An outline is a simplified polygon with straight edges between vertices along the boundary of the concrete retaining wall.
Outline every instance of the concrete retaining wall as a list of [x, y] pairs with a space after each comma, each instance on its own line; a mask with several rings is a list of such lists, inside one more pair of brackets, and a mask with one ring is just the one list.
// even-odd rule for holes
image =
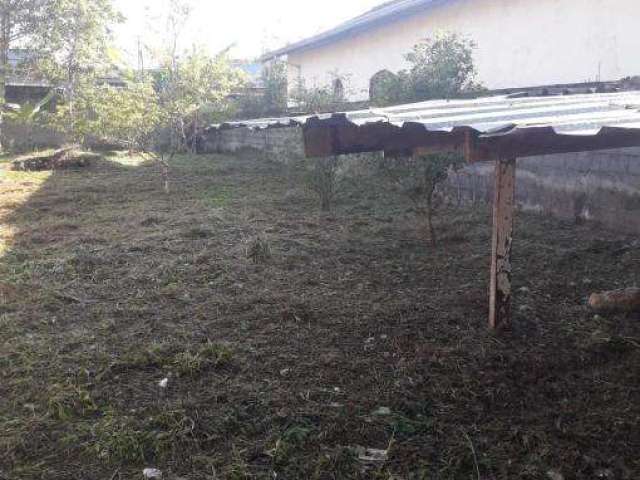
[[1, 139], [3, 147], [10, 151], [26, 151], [34, 149], [58, 148], [66, 143], [66, 139], [64, 135], [49, 128], [39, 125], [34, 125], [30, 127], [24, 125], [13, 121], [9, 119], [3, 119], [1, 131]]
[[290, 128], [275, 128], [260, 130], [253, 130], [245, 128], [235, 128], [231, 129], [205, 132], [200, 148], [204, 152], [233, 153], [244, 150], [251, 149], [265, 153], [274, 159], [286, 162], [292, 159], [304, 157], [304, 142], [301, 128], [292, 127]]
[[[516, 196], [520, 208], [573, 221], [595, 221], [609, 228], [632, 233], [640, 233], [640, 148], [533, 157], [518, 160]], [[450, 179], [453, 187], [461, 190], [464, 197], [489, 202], [493, 195], [493, 164], [484, 163], [468, 167]]]
[[[608, 228], [633, 233], [640, 233], [640, 148], [533, 157], [518, 160], [517, 200], [520, 208], [573, 221], [596, 221]], [[293, 127], [256, 131], [242, 128], [207, 132], [202, 145], [205, 152], [233, 153], [245, 149], [253, 149], [265, 152], [272, 158], [286, 161], [302, 157], [304, 150], [301, 129]], [[490, 162], [467, 167], [450, 178], [451, 191], [458, 201], [491, 202], [493, 194], [493, 166]]]

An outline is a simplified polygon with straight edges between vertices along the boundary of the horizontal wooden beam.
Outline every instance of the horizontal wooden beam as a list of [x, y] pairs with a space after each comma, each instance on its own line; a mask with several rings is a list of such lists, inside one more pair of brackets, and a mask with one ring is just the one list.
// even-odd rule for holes
[[516, 158], [544, 155], [594, 151], [632, 147], [640, 147], [640, 131], [635, 129], [611, 128], [605, 128], [597, 135], [559, 135], [551, 128], [533, 128], [531, 129], [523, 129], [510, 134], [492, 137], [478, 137], [475, 141], [472, 157], [472, 161], [490, 161], [496, 158]]
[[340, 125], [329, 125], [325, 123], [316, 126], [312, 124], [304, 127], [305, 152], [307, 157], [315, 157], [383, 151], [395, 155], [412, 156], [419, 147], [432, 153], [438, 151], [456, 151], [461, 150], [464, 142], [464, 132], [427, 132], [421, 124], [406, 124], [402, 127], [397, 127], [385, 122], [370, 124], [360, 127], [352, 124]]
[[382, 122], [360, 126], [344, 123], [329, 124], [325, 121], [316, 125], [312, 123], [304, 128], [305, 148], [307, 157], [316, 157], [382, 151], [392, 155], [410, 155], [452, 151], [462, 152], [469, 163], [491, 161], [497, 158], [518, 158], [543, 155], [602, 150], [631, 147], [640, 147], [640, 129], [604, 128], [596, 135], [559, 135], [551, 127], [530, 128], [489, 136], [485, 136], [470, 128], [456, 128], [451, 131], [428, 131], [420, 123], [406, 123], [401, 127]]

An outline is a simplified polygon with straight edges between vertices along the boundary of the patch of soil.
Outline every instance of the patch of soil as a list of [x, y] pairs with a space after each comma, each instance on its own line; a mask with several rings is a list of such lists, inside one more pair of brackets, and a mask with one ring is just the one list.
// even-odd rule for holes
[[20, 158], [12, 162], [12, 169], [15, 171], [45, 171], [50, 170], [73, 169], [87, 167], [91, 162], [100, 158], [100, 156], [92, 153], [85, 152], [81, 152], [71, 149], [61, 149], [49, 154], [41, 154]]

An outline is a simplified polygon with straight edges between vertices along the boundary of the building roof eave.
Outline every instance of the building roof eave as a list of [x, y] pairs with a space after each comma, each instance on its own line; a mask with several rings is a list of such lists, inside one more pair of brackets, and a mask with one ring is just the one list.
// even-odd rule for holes
[[372, 28], [400, 20], [427, 8], [435, 7], [455, 0], [396, 0], [377, 7], [359, 16], [345, 22], [329, 30], [278, 49], [264, 54], [260, 59], [263, 63], [292, 53], [308, 50], [329, 44], [341, 39], [349, 37]]

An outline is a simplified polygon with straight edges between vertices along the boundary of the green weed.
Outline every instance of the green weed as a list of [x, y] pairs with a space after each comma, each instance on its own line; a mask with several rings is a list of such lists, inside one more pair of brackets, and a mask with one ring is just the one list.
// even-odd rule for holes
[[153, 436], [150, 432], [137, 428], [135, 422], [130, 417], [116, 417], [111, 411], [97, 423], [95, 429], [95, 439], [93, 445], [93, 449], [100, 459], [108, 463], [117, 463], [121, 464], [142, 462], [154, 456], [157, 449]]
[[75, 417], [82, 417], [96, 413], [98, 409], [91, 396], [90, 392], [83, 387], [69, 383], [63, 384], [54, 384], [49, 388], [47, 405], [48, 412], [54, 419], [65, 421]]
[[232, 358], [232, 352], [228, 347], [208, 342], [196, 352], [184, 351], [175, 355], [173, 361], [173, 366], [179, 375], [186, 376], [194, 376], [207, 368], [224, 366], [230, 362]]

